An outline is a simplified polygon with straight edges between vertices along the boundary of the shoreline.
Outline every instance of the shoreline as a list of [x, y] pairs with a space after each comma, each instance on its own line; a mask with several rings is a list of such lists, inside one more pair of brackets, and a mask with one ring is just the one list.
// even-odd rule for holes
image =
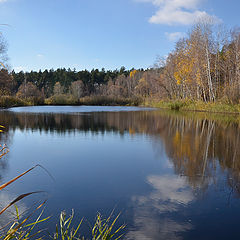
[[60, 99], [54, 99], [54, 101], [49, 101], [49, 99], [43, 99], [45, 100], [35, 102], [34, 99], [20, 99], [16, 97], [10, 96], [4, 96], [0, 98], [0, 109], [7, 109], [13, 107], [36, 106], [116, 106], [149, 107], [159, 109], [176, 111], [183, 112], [204, 112], [206, 113], [240, 115], [240, 104], [225, 103], [220, 101], [212, 102], [206, 102], [190, 100], [169, 100], [151, 99], [149, 98], [143, 99], [135, 97], [131, 98], [106, 97], [104, 96], [88, 96], [77, 100], [71, 101], [65, 96], [64, 101], [61, 97], [61, 101], [57, 101]]
[[240, 104], [234, 104], [218, 102], [207, 102], [188, 100], [152, 100], [146, 99], [145, 102], [144, 106], [149, 107], [153, 107], [161, 109], [176, 111], [183, 112], [199, 112], [219, 114], [224, 114], [239, 115], [240, 113]]

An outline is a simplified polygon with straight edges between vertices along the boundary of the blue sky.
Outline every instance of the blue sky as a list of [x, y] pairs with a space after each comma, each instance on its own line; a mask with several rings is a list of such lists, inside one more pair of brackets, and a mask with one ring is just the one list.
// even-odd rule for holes
[[118, 0], [0, 0], [0, 9], [1, 23], [8, 23], [9, 27], [1, 26], [0, 30], [7, 40], [9, 47], [8, 53], [10, 66], [17, 71], [21, 70], [25, 71], [63, 67], [77, 68], [76, 70], [97, 68], [114, 69], [124, 66], [128, 68], [147, 68], [154, 64], [157, 56], [166, 56], [174, 47], [175, 41], [186, 32], [198, 17], [209, 16], [217, 22], [222, 22], [228, 27], [234, 27], [238, 25], [240, 4], [239, 0]]

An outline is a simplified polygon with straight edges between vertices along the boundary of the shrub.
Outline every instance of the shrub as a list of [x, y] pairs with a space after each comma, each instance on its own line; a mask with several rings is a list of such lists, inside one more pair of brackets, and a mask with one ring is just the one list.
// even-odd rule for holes
[[142, 103], [142, 99], [136, 97], [134, 98], [121, 98], [117, 97], [101, 96], [87, 96], [89, 97], [80, 98], [80, 104], [83, 105], [89, 105], [108, 106], [117, 106], [115, 105], [122, 106], [131, 106], [129, 105], [137, 106], [141, 104]]
[[54, 95], [51, 97], [44, 100], [45, 104], [50, 105], [74, 105], [78, 104], [78, 99], [73, 96], [74, 95], [66, 94], [57, 94], [59, 95]]
[[186, 105], [186, 102], [182, 101], [172, 101], [174, 102], [170, 102], [169, 105], [170, 109], [173, 110], [179, 111], [180, 109]]
[[2, 108], [6, 108], [18, 106], [22, 106], [26, 105], [26, 101], [23, 100], [19, 98], [11, 96], [1, 96], [0, 99], [0, 107]]

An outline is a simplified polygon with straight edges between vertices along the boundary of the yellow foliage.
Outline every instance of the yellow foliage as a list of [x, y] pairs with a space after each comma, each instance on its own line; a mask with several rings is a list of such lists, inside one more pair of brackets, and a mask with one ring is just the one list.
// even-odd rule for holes
[[175, 72], [174, 75], [175, 78], [178, 86], [179, 85], [181, 84], [181, 77], [179, 73], [180, 72]]
[[145, 78], [141, 78], [139, 81], [139, 84], [143, 84], [147, 82], [146, 81]]
[[181, 81], [179, 80], [177, 80], [177, 85], [181, 85]]
[[175, 61], [175, 71], [174, 76], [176, 80], [176, 84], [179, 85], [183, 83], [185, 84], [189, 84], [193, 82], [193, 81], [197, 81], [199, 85], [201, 82], [201, 78], [200, 71], [198, 71], [196, 76], [196, 69], [198, 68], [197, 64], [197, 60], [195, 55], [194, 52], [194, 44], [188, 43], [185, 47], [178, 52]]
[[134, 70], [130, 72], [130, 78], [133, 78], [137, 72], [137, 70]]
[[135, 134], [135, 130], [133, 128], [129, 127], [129, 133], [130, 135], [134, 135]]
[[175, 135], [173, 139], [173, 142], [175, 146], [179, 145], [180, 143], [181, 137], [179, 131], [177, 130]]
[[201, 85], [201, 74], [199, 69], [198, 68], [196, 75], [196, 81], [198, 85]]

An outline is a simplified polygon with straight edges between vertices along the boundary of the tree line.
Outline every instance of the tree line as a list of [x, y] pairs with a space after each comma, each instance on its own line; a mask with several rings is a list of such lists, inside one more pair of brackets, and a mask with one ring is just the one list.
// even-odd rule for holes
[[1, 70], [0, 75], [6, 74], [1, 81], [0, 77], [0, 86], [2, 95], [15, 95], [20, 98], [40, 97], [47, 98], [54, 96], [65, 95], [70, 95], [77, 98], [81, 98], [87, 96], [107, 96], [127, 98], [136, 96], [147, 97], [151, 95], [159, 94], [161, 86], [158, 77], [163, 68], [152, 68], [147, 70], [141, 69], [135, 70], [137, 69], [126, 70], [124, 66], [120, 68], [116, 70], [94, 69], [90, 71], [87, 70], [79, 71], [63, 68], [55, 70], [36, 71], [26, 72], [20, 71], [22, 72], [17, 73], [13, 71], [9, 73], [4, 69]]
[[[232, 103], [239, 103], [240, 91], [240, 30], [236, 28], [233, 30], [220, 30], [208, 20], [205, 19], [193, 26], [188, 35], [177, 42], [173, 51], [164, 59], [159, 59], [153, 67], [146, 69], [134, 69], [128, 70], [123, 67], [117, 70], [94, 69], [90, 71], [86, 70], [79, 71], [63, 68], [40, 71], [22, 72], [17, 73], [13, 71], [9, 72], [6, 68], [2, 67], [0, 73], [0, 91], [1, 95], [12, 95], [22, 98], [38, 97], [43, 99], [58, 96], [71, 96], [76, 99], [88, 96], [102, 96], [128, 98], [134, 97], [164, 99], [185, 99], [198, 100], [206, 102], [213, 102], [219, 100], [223, 100]], [[0, 60], [5, 54], [6, 49], [3, 41], [0, 41]]]
[[23, 88], [27, 89], [31, 82], [31, 86], [35, 86], [45, 97], [49, 97], [55, 94], [64, 94], [73, 93], [78, 95], [78, 97], [95, 94], [98, 87], [105, 84], [113, 79], [114, 80], [120, 75], [124, 76], [128, 76], [130, 74], [130, 70], [126, 70], [123, 66], [118, 70], [105, 70], [104, 68], [100, 70], [94, 69], [90, 71], [86, 70], [80, 71], [62, 68], [55, 70], [36, 71], [26, 72], [20, 71], [22, 72], [17, 73], [13, 71], [11, 73], [14, 83], [14, 87], [13, 92], [17, 94], [20, 89]]

